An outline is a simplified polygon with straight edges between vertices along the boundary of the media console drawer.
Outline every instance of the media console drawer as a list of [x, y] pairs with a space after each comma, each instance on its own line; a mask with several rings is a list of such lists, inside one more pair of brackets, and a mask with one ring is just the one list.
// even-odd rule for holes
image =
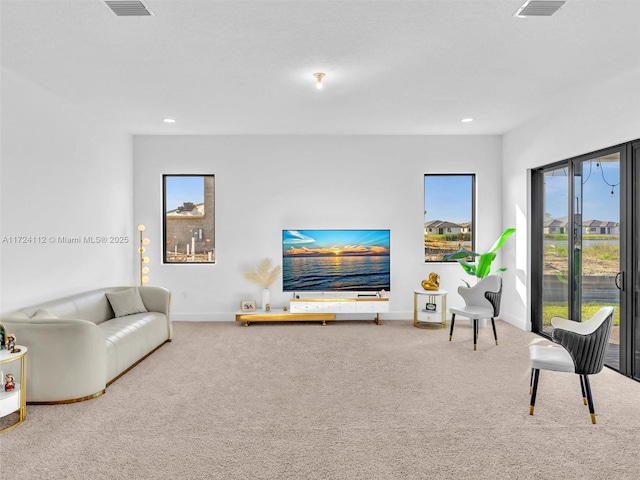
[[300, 312], [308, 313], [312, 312], [323, 313], [332, 313], [336, 314], [345, 313], [371, 313], [376, 314], [375, 319], [376, 323], [380, 325], [379, 313], [389, 312], [389, 299], [376, 297], [349, 297], [341, 298], [337, 297], [331, 298], [319, 297], [321, 298], [301, 298], [291, 299], [290, 304], [290, 311], [293, 313]]

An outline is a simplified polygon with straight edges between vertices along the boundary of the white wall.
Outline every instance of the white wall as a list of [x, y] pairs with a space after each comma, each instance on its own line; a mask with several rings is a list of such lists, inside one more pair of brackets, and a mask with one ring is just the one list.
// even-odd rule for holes
[[[3, 68], [2, 73], [2, 136], [0, 178], [0, 313], [65, 295], [109, 285], [128, 284], [134, 281], [133, 253], [130, 245], [96, 244], [58, 244], [58, 237], [132, 235], [132, 156], [131, 135], [118, 128], [101, 122], [76, 105]], [[11, 237], [27, 237], [19, 240]]]
[[[423, 174], [428, 173], [477, 173], [478, 249], [488, 249], [502, 230], [501, 205], [501, 138], [497, 136], [219, 136], [135, 136], [134, 141], [134, 219], [146, 225], [151, 242], [147, 250], [150, 256], [150, 284], [167, 286], [173, 293], [173, 318], [185, 320], [233, 320], [241, 299], [253, 298], [260, 302], [260, 289], [245, 279], [242, 274], [267, 256], [275, 263], [281, 264], [281, 230], [287, 228], [378, 228], [391, 230], [391, 270], [390, 314], [381, 318], [412, 318], [413, 292], [431, 270], [441, 274], [441, 287], [450, 291], [449, 305], [462, 302], [455, 292], [465, 274], [458, 264], [425, 264], [423, 244]], [[161, 264], [162, 220], [162, 174], [215, 174], [217, 264], [213, 265], [165, 265]], [[288, 304], [289, 294], [283, 294], [281, 279], [272, 287], [271, 300], [275, 306]]]
[[504, 274], [505, 282], [511, 285], [511, 294], [503, 297], [503, 317], [524, 328], [531, 329], [529, 291], [529, 226], [530, 198], [529, 191], [530, 169], [640, 138], [640, 69], [622, 73], [614, 79], [583, 91], [576, 92], [555, 110], [528, 123], [503, 136], [503, 224], [518, 227], [518, 237], [515, 243], [505, 245], [503, 253], [508, 269]]

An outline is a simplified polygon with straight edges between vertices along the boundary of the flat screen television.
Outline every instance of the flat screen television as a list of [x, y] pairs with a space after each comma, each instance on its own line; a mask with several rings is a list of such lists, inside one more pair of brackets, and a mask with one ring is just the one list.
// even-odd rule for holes
[[383, 289], [390, 292], [390, 230], [282, 230], [282, 256], [283, 291], [287, 292], [310, 291], [349, 291], [376, 292]]

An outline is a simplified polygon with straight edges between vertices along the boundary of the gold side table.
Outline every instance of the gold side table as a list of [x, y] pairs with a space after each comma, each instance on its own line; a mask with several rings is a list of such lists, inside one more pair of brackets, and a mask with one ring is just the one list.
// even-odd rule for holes
[[[0, 350], [0, 369], [2, 372], [2, 386], [0, 386], [0, 418], [19, 411], [19, 418], [17, 422], [6, 427], [0, 430], [2, 432], [9, 430], [22, 423], [26, 418], [26, 359], [27, 347], [16, 345], [16, 349], [20, 349], [20, 352], [15, 353], [11, 353], [6, 350]], [[7, 368], [11, 362], [20, 361], [20, 381], [15, 383], [15, 388], [9, 391], [5, 391], [4, 386], [4, 376], [9, 373], [16, 374]]]
[[[448, 292], [445, 290], [432, 290], [416, 289], [414, 292], [414, 326], [418, 328], [429, 329], [446, 328], [446, 297]], [[425, 308], [420, 308], [418, 304], [419, 299], [427, 302], [425, 303], [433, 306], [433, 310]]]

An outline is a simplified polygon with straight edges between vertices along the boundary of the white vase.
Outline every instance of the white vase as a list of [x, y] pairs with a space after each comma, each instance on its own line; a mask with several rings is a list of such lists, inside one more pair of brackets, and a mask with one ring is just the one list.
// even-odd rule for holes
[[264, 288], [262, 292], [262, 307], [263, 311], [267, 311], [267, 307], [270, 306], [271, 301], [270, 298], [270, 291], [268, 288]]

